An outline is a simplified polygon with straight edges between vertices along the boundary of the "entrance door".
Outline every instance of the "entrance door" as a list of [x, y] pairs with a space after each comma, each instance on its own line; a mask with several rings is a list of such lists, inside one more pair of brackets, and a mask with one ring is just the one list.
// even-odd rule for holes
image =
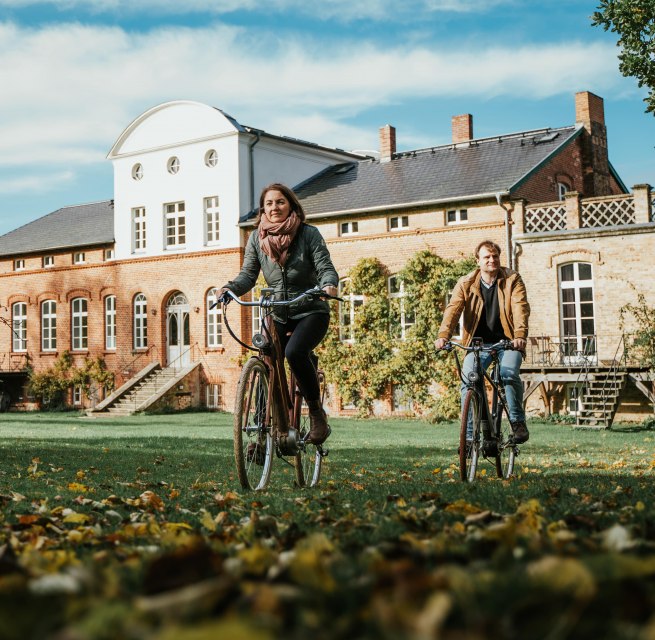
[[190, 308], [184, 293], [178, 292], [171, 295], [167, 303], [166, 312], [167, 316], [166, 320], [167, 332], [167, 361], [169, 366], [182, 367], [188, 365], [191, 359], [190, 348], [190, 331], [189, 320]]
[[560, 311], [562, 334], [563, 358], [565, 364], [573, 364], [594, 363], [596, 359], [596, 345], [592, 266], [588, 263], [579, 262], [560, 266]]

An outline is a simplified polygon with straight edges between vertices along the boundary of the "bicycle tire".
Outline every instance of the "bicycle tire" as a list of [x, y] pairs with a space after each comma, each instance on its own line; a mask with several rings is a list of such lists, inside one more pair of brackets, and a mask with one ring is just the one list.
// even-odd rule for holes
[[513, 474], [517, 449], [516, 445], [509, 442], [509, 438], [502, 430], [502, 424], [498, 429], [498, 444], [499, 450], [495, 460], [497, 476], [500, 478], [509, 479]]
[[234, 418], [234, 450], [238, 479], [243, 489], [264, 490], [269, 482], [272, 464], [273, 444], [271, 426], [265, 424], [267, 414], [272, 415], [268, 410], [268, 393], [270, 381], [268, 369], [259, 358], [255, 357], [249, 359], [243, 367], [236, 391]]
[[[295, 472], [296, 482], [299, 487], [314, 487], [318, 485], [321, 474], [323, 457], [317, 446], [308, 442], [304, 444], [298, 453], [295, 457]], [[299, 393], [296, 397], [296, 414], [299, 418], [298, 430], [300, 439], [304, 439], [310, 428], [308, 413], [303, 413], [302, 409], [304, 402]], [[320, 394], [321, 404], [323, 407], [325, 395], [325, 380], [323, 372], [319, 370], [318, 374], [320, 387]]]
[[[464, 400], [461, 419], [459, 451], [460, 473], [461, 480], [465, 482], [472, 482], [476, 479], [477, 466], [480, 454], [481, 440], [481, 427], [480, 400], [478, 394], [472, 389], [468, 389]], [[473, 426], [472, 440], [467, 439], [468, 419], [469, 414], [472, 414]]]

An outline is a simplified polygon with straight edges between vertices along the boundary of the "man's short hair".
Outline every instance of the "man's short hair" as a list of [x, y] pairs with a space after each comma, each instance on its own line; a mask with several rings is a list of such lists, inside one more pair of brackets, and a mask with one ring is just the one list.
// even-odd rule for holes
[[479, 252], [484, 246], [487, 250], [500, 256], [501, 252], [501, 247], [493, 241], [489, 240], [484, 240], [478, 244], [475, 250], [475, 255], [476, 259], [479, 258]]

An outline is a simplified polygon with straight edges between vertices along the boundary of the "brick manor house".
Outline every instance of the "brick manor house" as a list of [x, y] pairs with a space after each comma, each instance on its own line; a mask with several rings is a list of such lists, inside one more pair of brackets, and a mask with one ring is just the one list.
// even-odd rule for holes
[[[218, 109], [187, 100], [164, 103], [143, 113], [122, 132], [107, 156], [114, 166], [114, 200], [62, 208], [0, 237], [0, 371], [2, 387], [15, 411], [34, 407], [38, 399], [28, 396], [27, 370], [48, 370], [66, 350], [79, 367], [86, 358], [101, 357], [115, 377], [115, 391], [95, 390], [88, 399], [80, 388], [70, 388], [69, 403], [101, 413], [127, 413], [159, 405], [231, 409], [242, 350], [225, 332], [220, 309], [210, 309], [218, 288], [238, 272], [260, 189], [274, 180], [294, 186], [309, 218], [327, 240], [336, 268], [343, 277], [361, 257], [376, 256], [394, 275], [415, 252], [427, 248], [448, 260], [467, 256], [481, 239], [493, 239], [503, 247], [503, 260], [519, 270], [525, 279], [532, 308], [530, 349], [524, 367], [529, 406], [538, 411], [570, 411], [583, 417], [586, 396], [601, 384], [610, 404], [586, 417], [591, 425], [605, 424], [616, 415], [639, 419], [653, 410], [652, 374], [627, 361], [619, 310], [642, 297], [651, 306], [655, 305], [655, 286], [642, 265], [653, 256], [655, 229], [654, 207], [649, 185], [636, 185], [630, 193], [609, 161], [603, 99], [587, 91], [575, 94], [575, 124], [475, 139], [471, 114], [452, 117], [452, 143], [398, 153], [394, 126], [381, 127], [379, 153], [367, 155], [331, 148], [245, 126]], [[249, 337], [254, 322], [248, 310], [232, 307], [229, 321], [237, 333]], [[362, 297], [352, 293], [340, 309], [344, 340]], [[407, 411], [391, 390], [376, 406], [379, 413]], [[391, 275], [389, 295], [402, 298], [402, 285]], [[331, 411], [346, 411], [335, 392], [331, 400]]]

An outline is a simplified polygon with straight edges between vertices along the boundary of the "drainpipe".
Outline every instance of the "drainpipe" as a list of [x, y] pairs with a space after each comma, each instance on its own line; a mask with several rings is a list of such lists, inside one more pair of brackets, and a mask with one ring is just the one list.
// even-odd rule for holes
[[512, 249], [510, 229], [511, 221], [511, 212], [512, 210], [511, 205], [505, 206], [502, 202], [502, 198], [503, 194], [499, 192], [495, 194], [498, 206], [499, 206], [504, 210], [505, 214], [506, 249], [508, 257], [508, 265], [510, 269], [514, 269], [515, 260], [514, 253]]
[[254, 134], [256, 137], [253, 142], [249, 144], [249, 170], [250, 192], [250, 206], [249, 211], [252, 211], [255, 207], [255, 195], [254, 172], [254, 154], [253, 150], [255, 145], [259, 142], [261, 135], [259, 131], [255, 131]]

